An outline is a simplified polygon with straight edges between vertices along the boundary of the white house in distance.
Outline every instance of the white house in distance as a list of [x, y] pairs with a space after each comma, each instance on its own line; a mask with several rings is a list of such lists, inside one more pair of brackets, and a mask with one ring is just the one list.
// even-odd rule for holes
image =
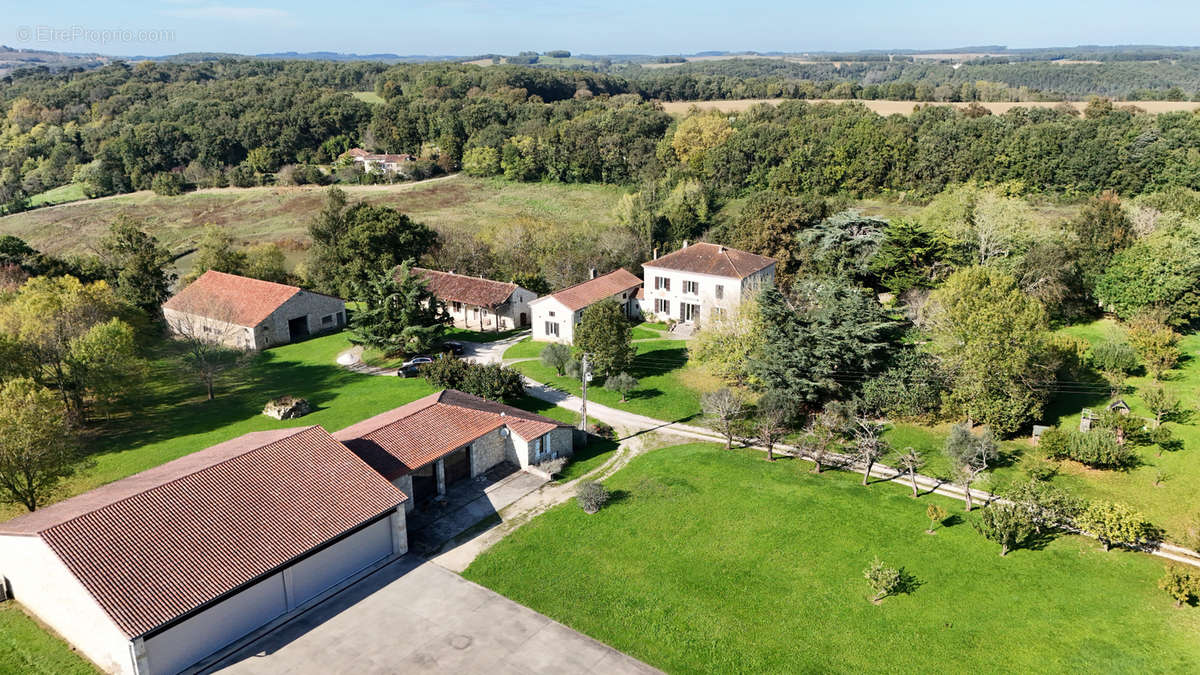
[[319, 426], [253, 432], [0, 524], [0, 572], [16, 599], [106, 672], [122, 675], [169, 675], [198, 666], [294, 616], [407, 551], [405, 495]]
[[445, 493], [448, 485], [475, 477], [504, 462], [523, 469], [554, 458], [570, 456], [573, 452], [574, 429], [569, 425], [513, 407], [454, 390], [444, 390], [353, 425], [333, 435], [411, 499], [404, 504], [407, 511]]
[[476, 277], [414, 267], [411, 271], [424, 279], [430, 292], [444, 303], [456, 326], [482, 331], [489, 330], [501, 331], [527, 327], [530, 321], [529, 302], [536, 298], [537, 294], [514, 283], [507, 283]]
[[321, 332], [340, 329], [346, 325], [345, 303], [341, 299], [292, 286], [209, 270], [162, 305], [164, 317], [169, 328], [175, 334], [200, 335], [232, 347], [255, 350], [288, 343]]
[[539, 297], [529, 303], [532, 314], [532, 339], [536, 341], [555, 341], [570, 344], [573, 340], [575, 326], [581, 321], [584, 308], [608, 299], [615, 299], [628, 317], [634, 318], [640, 316], [641, 312], [636, 292], [643, 283], [638, 277], [621, 267], [615, 271], [601, 276], [595, 276], [594, 271], [591, 279], [546, 296]]
[[393, 173], [406, 174], [410, 164], [417, 158], [409, 154], [380, 154], [370, 153], [360, 148], [353, 148], [342, 155], [362, 167], [364, 172], [375, 171], [386, 173]]
[[672, 320], [690, 324], [703, 324], [716, 314], [727, 312], [737, 307], [744, 296], [774, 282], [777, 261], [772, 258], [711, 243], [698, 243], [688, 246], [685, 241], [684, 247], [674, 252], [643, 264], [645, 281], [642, 308], [662, 321]]

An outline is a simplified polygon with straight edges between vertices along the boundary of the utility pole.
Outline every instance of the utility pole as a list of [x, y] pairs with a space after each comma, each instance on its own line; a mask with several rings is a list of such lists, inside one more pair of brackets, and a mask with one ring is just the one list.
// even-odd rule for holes
[[588, 383], [591, 377], [588, 355], [585, 351], [582, 356], [580, 371], [582, 398], [580, 430], [587, 431], [587, 389]]

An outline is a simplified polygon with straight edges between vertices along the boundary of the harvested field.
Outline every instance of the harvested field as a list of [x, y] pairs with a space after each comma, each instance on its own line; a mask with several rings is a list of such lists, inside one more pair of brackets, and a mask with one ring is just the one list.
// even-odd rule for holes
[[[666, 102], [662, 104], [665, 111], [672, 114], [684, 115], [693, 107], [705, 110], [713, 109], [725, 112], [740, 112], [760, 103], [779, 104], [783, 99], [741, 99], [737, 100], [705, 101], [682, 101]], [[912, 101], [860, 100], [851, 101], [831, 99], [809, 100], [810, 103], [827, 102], [832, 103], [841, 103], [854, 102], [862, 104], [880, 115], [900, 114], [904, 115], [911, 114], [916, 105], [948, 105], [960, 108], [966, 107], [969, 103], [920, 103]], [[1200, 102], [1175, 101], [1122, 101], [1113, 103], [1117, 105], [1131, 105], [1153, 114], [1180, 111], [1193, 112], [1200, 108]], [[1020, 107], [1033, 107], [1052, 108], [1062, 104], [1058, 102], [985, 102], [980, 104], [995, 114], [1002, 114], [1013, 108]], [[1086, 107], [1087, 102], [1070, 102], [1069, 104], [1081, 111]]]

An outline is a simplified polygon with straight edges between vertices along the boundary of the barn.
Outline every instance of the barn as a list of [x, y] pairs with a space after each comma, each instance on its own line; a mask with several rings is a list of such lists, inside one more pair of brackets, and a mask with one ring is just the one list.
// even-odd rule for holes
[[231, 646], [306, 609], [408, 550], [403, 493], [318, 426], [251, 433], [0, 524], [0, 571], [13, 597], [107, 672], [125, 675], [170, 674], [194, 669]]

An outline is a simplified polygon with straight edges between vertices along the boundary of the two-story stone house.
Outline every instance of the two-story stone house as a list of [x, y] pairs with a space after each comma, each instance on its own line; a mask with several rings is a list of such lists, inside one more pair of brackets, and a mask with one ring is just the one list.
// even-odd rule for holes
[[714, 316], [731, 311], [739, 305], [745, 296], [773, 283], [777, 263], [775, 259], [711, 243], [698, 243], [688, 246], [685, 241], [684, 247], [674, 252], [643, 264], [644, 276], [644, 294], [641, 308], [662, 321], [672, 320], [689, 324], [702, 324]]

